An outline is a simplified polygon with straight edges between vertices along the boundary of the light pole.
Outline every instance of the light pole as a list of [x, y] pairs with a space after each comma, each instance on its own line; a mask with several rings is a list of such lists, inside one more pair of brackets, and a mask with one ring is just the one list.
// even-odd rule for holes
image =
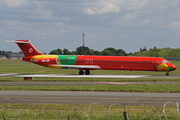
[[82, 47], [83, 51], [83, 56], [85, 54], [84, 45], [84, 39], [85, 33], [81, 34], [83, 35], [83, 49]]

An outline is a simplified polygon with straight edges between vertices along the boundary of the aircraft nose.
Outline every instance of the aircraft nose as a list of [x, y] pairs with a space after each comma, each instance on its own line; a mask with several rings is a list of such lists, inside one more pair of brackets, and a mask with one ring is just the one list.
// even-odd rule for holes
[[173, 65], [169, 66], [170, 71], [176, 70], [178, 68], [176, 66], [172, 64]]
[[174, 64], [172, 67], [175, 71], [177, 68]]

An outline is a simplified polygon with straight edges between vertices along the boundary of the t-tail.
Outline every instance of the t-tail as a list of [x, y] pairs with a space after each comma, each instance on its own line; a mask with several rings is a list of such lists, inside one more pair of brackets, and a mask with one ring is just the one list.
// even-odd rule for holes
[[17, 43], [17, 44], [20, 48], [24, 54], [25, 56], [26, 57], [38, 55], [44, 55], [42, 53], [38, 52], [35, 48], [31, 43], [30, 41], [25, 39], [26, 40], [22, 40], [8, 41], [4, 41], [7, 42], [12, 42]]

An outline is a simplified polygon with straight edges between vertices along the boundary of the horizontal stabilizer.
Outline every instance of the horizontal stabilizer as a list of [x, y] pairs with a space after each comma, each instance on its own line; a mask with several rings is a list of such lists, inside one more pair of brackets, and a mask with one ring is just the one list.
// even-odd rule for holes
[[29, 43], [29, 41], [10, 41], [6, 40], [3, 42], [7, 42], [20, 43]]

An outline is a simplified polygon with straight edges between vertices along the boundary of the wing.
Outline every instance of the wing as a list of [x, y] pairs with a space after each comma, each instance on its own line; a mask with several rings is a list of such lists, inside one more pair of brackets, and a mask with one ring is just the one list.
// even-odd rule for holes
[[102, 69], [98, 66], [92, 65], [52, 65], [50, 66], [55, 66], [64, 67], [76, 69]]

